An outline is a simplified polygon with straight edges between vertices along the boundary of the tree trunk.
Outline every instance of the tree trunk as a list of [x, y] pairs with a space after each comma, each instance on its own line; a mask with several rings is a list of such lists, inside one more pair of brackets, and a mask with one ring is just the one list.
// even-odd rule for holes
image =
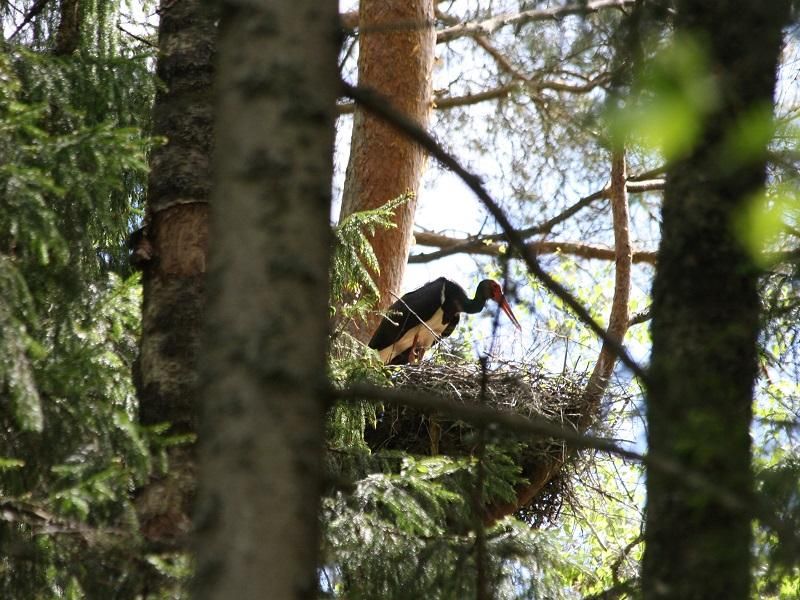
[[[427, 126], [432, 103], [432, 73], [435, 47], [434, 0], [361, 0], [359, 12], [359, 86], [371, 88], [388, 98], [394, 106], [423, 126]], [[426, 158], [421, 148], [382, 120], [357, 107], [355, 112], [349, 160], [343, 194], [341, 218], [359, 211], [375, 208], [409, 191], [417, 192]], [[379, 231], [371, 240], [380, 270], [375, 279], [381, 296], [378, 309], [386, 309], [399, 295], [411, 243], [416, 201], [416, 197], [396, 209], [393, 229]], [[376, 315], [356, 332], [356, 336], [367, 342], [377, 325], [380, 316]]]
[[[663, 210], [663, 231], [653, 292], [653, 354], [648, 399], [649, 447], [652, 454], [669, 458], [747, 503], [753, 488], [749, 434], [753, 385], [756, 372], [756, 345], [759, 305], [756, 289], [757, 271], [733, 231], [732, 222], [750, 196], [762, 188], [765, 178], [765, 147], [749, 148], [751, 157], [735, 163], [728, 159], [732, 129], [757, 108], [772, 105], [776, 69], [781, 43], [781, 28], [787, 17], [787, 3], [756, 0], [731, 4], [722, 0], [685, 0], [678, 5], [677, 31], [694, 36], [706, 49], [709, 73], [718, 85], [719, 104], [707, 116], [697, 144], [689, 156], [675, 163], [669, 171]], [[695, 599], [723, 598], [730, 600], [750, 598], [751, 515], [723, 506], [717, 498], [662, 471], [649, 469], [643, 585], [646, 598]]]
[[80, 17], [80, 4], [79, 0], [61, 0], [59, 7], [60, 16], [55, 38], [55, 44], [53, 53], [58, 56], [69, 56], [74, 53], [80, 43], [80, 30], [81, 26]]
[[318, 513], [322, 474], [328, 321], [329, 218], [336, 97], [339, 87], [336, 61], [338, 17], [336, 3], [313, 0], [278, 2], [259, 0], [247, 4], [225, 3], [219, 41], [217, 138], [207, 325], [203, 367], [203, 419], [200, 440], [200, 490], [196, 515], [198, 552], [195, 598], [311, 599], [317, 597]]
[[[167, 422], [173, 426], [169, 433], [194, 433], [196, 429], [196, 367], [201, 317], [204, 301], [207, 234], [207, 202], [210, 189], [209, 167], [212, 136], [211, 92], [216, 31], [213, 12], [204, 0], [182, 0], [178, 2], [163, 2], [160, 9], [158, 75], [165, 86], [157, 93], [154, 106], [154, 134], [166, 138], [167, 142], [152, 152], [146, 223], [134, 254], [143, 269], [143, 306], [140, 354], [135, 376], [140, 402], [140, 421], [145, 425]], [[138, 492], [137, 504], [143, 534], [147, 541], [182, 547], [190, 527], [189, 509], [194, 487], [193, 460], [190, 449], [183, 447], [170, 450], [168, 471]]]

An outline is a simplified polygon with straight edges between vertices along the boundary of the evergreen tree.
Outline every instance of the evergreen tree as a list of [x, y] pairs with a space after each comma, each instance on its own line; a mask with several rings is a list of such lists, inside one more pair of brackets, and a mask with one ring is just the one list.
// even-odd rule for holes
[[[3, 598], [186, 598], [192, 564], [186, 544], [196, 469], [192, 448], [197, 433], [196, 364], [203, 321], [206, 224], [211, 176], [212, 76], [224, 81], [219, 179], [239, 184], [216, 196], [220, 251], [211, 285], [214, 323], [245, 323], [240, 329], [213, 327], [205, 375], [211, 417], [200, 442], [248, 438], [262, 452], [228, 442], [205, 455], [203, 499], [198, 515], [200, 593], [247, 584], [261, 596], [275, 594], [260, 574], [234, 577], [265, 562], [300, 582], [305, 596], [346, 598], [621, 598], [666, 591], [680, 597], [731, 594], [786, 599], [800, 595], [797, 496], [798, 268], [797, 177], [798, 43], [790, 28], [781, 35], [776, 5], [745, 6], [765, 19], [761, 29], [719, 3], [628, 0], [400, 3], [413, 14], [407, 28], [383, 30], [383, 2], [342, 14], [341, 76], [379, 89], [435, 138], [415, 137], [442, 158], [444, 149], [470, 170], [518, 231], [505, 230], [433, 159], [417, 187], [418, 169], [397, 189], [379, 184], [367, 211], [348, 205], [355, 189], [392, 166], [401, 152], [366, 152], [368, 133], [352, 134], [353, 161], [380, 164], [337, 171], [333, 190], [345, 189], [344, 218], [328, 232], [327, 177], [334, 89], [334, 14], [307, 24], [296, 9], [281, 22], [233, 8], [223, 15], [226, 52], [221, 72], [211, 73], [217, 29], [212, 5], [190, 1], [118, 6], [89, 1], [0, 3], [5, 41], [0, 68], [0, 592]], [[378, 247], [395, 234], [407, 241], [413, 215], [419, 219], [409, 261], [458, 279], [465, 255], [476, 279], [502, 279], [528, 332], [521, 339], [508, 336], [489, 319], [470, 318], [418, 368], [388, 369], [353, 335], [348, 322], [370, 317], [386, 292], [374, 274], [388, 271]], [[267, 256], [277, 291], [300, 271], [311, 313], [300, 385], [281, 386], [273, 374], [297, 355], [275, 351], [283, 310], [264, 298]], [[254, 414], [275, 406], [293, 425], [273, 419], [230, 422], [221, 385], [267, 389], [265, 401], [245, 405]], [[649, 317], [654, 316], [653, 385], [648, 392], [615, 359], [615, 341], [623, 340], [641, 365], [650, 359]], [[366, 112], [359, 117], [422, 161], [423, 152], [404, 137], [412, 128]], [[326, 71], [309, 93], [298, 93], [298, 74], [324, 62]], [[341, 138], [354, 111], [369, 107], [340, 100]], [[675, 552], [715, 540], [725, 540], [726, 552]], [[447, 206], [448, 221], [424, 222], [432, 201]], [[389, 243], [394, 270], [400, 273], [408, 250]], [[270, 218], [232, 220], [233, 215], [270, 209]], [[266, 535], [287, 516], [292, 535]], [[527, 266], [552, 274], [562, 290], [530, 273]], [[327, 299], [322, 258], [333, 254]], [[248, 540], [252, 561], [241, 559], [236, 539]], [[417, 60], [418, 71], [400, 78], [400, 64]], [[256, 137], [264, 123], [274, 131], [307, 133]], [[698, 27], [708, 33], [691, 43], [681, 34]], [[744, 329], [722, 327], [735, 310]], [[290, 21], [294, 42], [275, 42]], [[267, 109], [277, 98], [284, 108], [279, 120]], [[277, 487], [294, 500], [275, 505]], [[645, 466], [650, 495], [643, 519]], [[781, 45], [778, 84], [769, 98]], [[323, 312], [327, 300], [331, 319], [327, 338]], [[310, 470], [299, 478], [292, 457]], [[299, 199], [278, 210], [276, 198]], [[303, 52], [303, 65], [283, 68]], [[314, 188], [300, 183], [316, 173]]]

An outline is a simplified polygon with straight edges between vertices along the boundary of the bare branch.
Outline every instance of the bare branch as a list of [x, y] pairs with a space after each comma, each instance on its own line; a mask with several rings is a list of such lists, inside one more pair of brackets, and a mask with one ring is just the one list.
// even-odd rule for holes
[[510, 222], [504, 212], [488, 193], [479, 177], [468, 171], [418, 124], [393, 107], [390, 102], [373, 91], [355, 87], [342, 80], [343, 93], [357, 102], [367, 110], [382, 118], [417, 143], [444, 166], [460, 177], [464, 182], [479, 198], [505, 234], [513, 251], [518, 252], [530, 272], [542, 282], [544, 286], [565, 303], [581, 321], [585, 323], [597, 336], [610, 345], [620, 358], [643, 383], [647, 377], [644, 371], [631, 357], [625, 348], [616, 340], [607, 335], [606, 330], [594, 320], [587, 310], [565, 287], [544, 271], [533, 253], [527, 248], [524, 240]]
[[[518, 230], [519, 234], [526, 238], [533, 235], [550, 233], [555, 226], [565, 221], [598, 200], [609, 198], [610, 188], [608, 186], [582, 198], [556, 216], [541, 224]], [[663, 190], [666, 181], [662, 179], [649, 179], [636, 182], [628, 181], [626, 188], [629, 193], [638, 193], [649, 191]], [[484, 237], [488, 240], [504, 240], [504, 234], [494, 234]]]
[[471, 93], [462, 96], [444, 97], [434, 99], [434, 108], [443, 109], [476, 104], [485, 101], [506, 98], [513, 92], [524, 88], [523, 82], [517, 81], [513, 81], [510, 83], [505, 84], [479, 92]]
[[666, 173], [668, 165], [664, 164], [657, 167], [630, 177], [629, 178], [629, 182], [634, 181], [642, 181], [650, 179], [658, 178]]
[[565, 6], [542, 9], [534, 9], [513, 14], [503, 14], [481, 21], [464, 23], [445, 28], [437, 33], [437, 43], [446, 43], [465, 36], [488, 35], [501, 28], [511, 25], [519, 25], [536, 21], [557, 20], [570, 15], [584, 15], [592, 13], [608, 8], [622, 8], [634, 5], [636, 0], [597, 0], [593, 2], [579, 3]]
[[[437, 247], [441, 249], [434, 252], [410, 255], [408, 262], [412, 264], [426, 263], [452, 255], [463, 253], [474, 255], [493, 256], [501, 256], [507, 252], [506, 246], [499, 242], [493, 241], [486, 237], [479, 237], [463, 239], [455, 238], [431, 232], [416, 232], [414, 236], [418, 245]], [[557, 253], [566, 254], [588, 259], [607, 260], [613, 260], [617, 257], [613, 248], [577, 242], [543, 240], [539, 241], [527, 242], [526, 247], [537, 256]], [[634, 251], [631, 256], [634, 263], [655, 264], [657, 252], [653, 251]]]
[[156, 44], [149, 40], [143, 37], [137, 35], [131, 32], [126, 29], [119, 23], [117, 23], [117, 29], [134, 39], [148, 46], [154, 48], [158, 48], [157, 44]]
[[[459, 96], [441, 96], [434, 99], [433, 104], [433, 108], [440, 109], [447, 109], [456, 107], [473, 105], [481, 102], [506, 98], [514, 91], [524, 89], [527, 87], [544, 89], [548, 87], [547, 83], [538, 84], [532, 83], [526, 85], [524, 81], [514, 80], [515, 81], [482, 91]], [[337, 104], [337, 115], [350, 114], [354, 112], [355, 105], [351, 102]]]
[[29, 10], [27, 12], [23, 20], [8, 38], [9, 41], [14, 39], [20, 32], [23, 28], [42, 12], [50, 0], [36, 0]]
[[495, 48], [486, 36], [480, 35], [474, 37], [475, 42], [491, 56], [501, 70], [511, 75], [513, 79], [525, 81], [529, 79], [525, 74], [512, 64], [508, 57]]
[[649, 306], [647, 309], [633, 315], [629, 320], [628, 327], [631, 327], [635, 325], [641, 324], [646, 322], [652, 318], [652, 314]]
[[[532, 95], [539, 91], [548, 90], [577, 94], [586, 93], [607, 82], [607, 75], [603, 74], [583, 84], [577, 85], [558, 80], [545, 80], [537, 81], [530, 77], [520, 74], [510, 82], [478, 92], [470, 93], [460, 96], [439, 96], [433, 100], [433, 108], [440, 109], [446, 109], [477, 104], [484, 101], [504, 99], [517, 90], [527, 91]], [[353, 114], [355, 106], [353, 102], [343, 102], [337, 104], [337, 115]]]
[[[630, 245], [628, 203], [626, 188], [627, 173], [624, 150], [615, 150], [612, 155], [611, 178], [610, 191], [615, 239], [615, 255], [616, 265], [614, 294], [609, 318], [608, 337], [616, 341], [621, 345], [628, 327], [628, 308], [632, 254]], [[579, 417], [578, 428], [580, 432], [585, 432], [593, 423], [597, 417], [600, 401], [607, 388], [616, 360], [615, 351], [608, 342], [604, 342], [584, 392], [585, 406]], [[518, 488], [516, 500], [496, 504], [491, 508], [490, 517], [493, 521], [513, 513], [521, 507], [528, 505], [563, 466], [564, 457], [557, 457], [543, 464], [527, 477], [529, 483]]]
[[[433, 108], [444, 109], [477, 104], [484, 101], [505, 98], [512, 92], [521, 87], [521, 83], [516, 81], [480, 92], [467, 94], [463, 96], [447, 97], [442, 97], [433, 101]], [[338, 115], [352, 114], [355, 109], [355, 103], [351, 102], [345, 102], [341, 103], [337, 103], [336, 110]]]

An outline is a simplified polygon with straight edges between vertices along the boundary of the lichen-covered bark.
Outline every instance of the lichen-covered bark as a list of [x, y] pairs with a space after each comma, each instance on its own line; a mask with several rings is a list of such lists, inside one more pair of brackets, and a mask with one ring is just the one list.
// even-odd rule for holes
[[[153, 151], [147, 201], [147, 215], [140, 248], [146, 247], [146, 259], [141, 262], [143, 270], [143, 308], [140, 353], [135, 375], [140, 403], [140, 422], [145, 425], [168, 422], [172, 425], [171, 433], [192, 433], [197, 430], [196, 367], [205, 290], [208, 199], [210, 187], [209, 163], [212, 140], [211, 91], [216, 28], [209, 4], [201, 0], [182, 0], [178, 2], [163, 2], [160, 10], [158, 75], [164, 87], [157, 94], [154, 107], [154, 134], [165, 138], [165, 143]], [[180, 545], [189, 530], [194, 468], [190, 450], [171, 450], [169, 471], [138, 491], [137, 505], [143, 533], [149, 542]]]
[[[647, 402], [650, 453], [671, 459], [747, 504], [752, 492], [750, 437], [752, 392], [756, 369], [756, 345], [759, 305], [756, 290], [757, 271], [736, 236], [731, 223], [749, 197], [763, 185], [765, 177], [764, 147], [751, 149], [747, 156], [734, 163], [726, 151], [732, 129], [757, 108], [771, 105], [783, 23], [787, 16], [787, 3], [752, 0], [732, 4], [722, 0], [684, 0], [678, 5], [677, 26], [682, 33], [695, 36], [707, 51], [709, 71], [718, 87], [719, 104], [706, 118], [698, 143], [689, 156], [670, 167], [663, 210], [663, 231], [653, 292], [652, 363]], [[647, 479], [648, 499], [643, 577], [644, 597], [655, 599], [744, 599], [750, 597], [751, 516], [722, 504], [704, 488], [693, 487], [674, 475], [650, 468]]]
[[219, 39], [217, 136], [206, 337], [202, 375], [203, 418], [200, 436], [200, 491], [196, 516], [197, 538], [196, 598], [317, 598], [318, 515], [324, 426], [328, 316], [329, 218], [335, 112], [338, 78], [336, 61], [338, 16], [336, 3], [305, 0], [282, 2], [255, 0], [245, 5], [230, 0], [224, 4]]
[[[394, 106], [423, 126], [427, 125], [432, 104], [432, 73], [436, 38], [434, 26], [434, 0], [362, 0], [359, 7], [359, 86], [373, 89], [391, 101]], [[356, 107], [341, 213], [342, 218], [357, 211], [375, 208], [409, 191], [416, 192], [423, 172], [425, 155], [420, 147], [380, 118]], [[378, 232], [371, 240], [380, 270], [375, 279], [381, 296], [378, 309], [385, 309], [399, 297], [404, 273], [411, 244], [416, 201], [416, 197], [397, 209], [394, 220], [396, 227]], [[355, 333], [364, 342], [369, 339], [380, 317], [376, 315]]]

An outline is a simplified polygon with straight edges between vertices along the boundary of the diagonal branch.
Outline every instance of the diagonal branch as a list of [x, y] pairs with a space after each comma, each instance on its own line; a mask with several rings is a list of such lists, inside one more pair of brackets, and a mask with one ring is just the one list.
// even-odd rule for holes
[[[555, 226], [565, 221], [598, 200], [609, 198], [610, 185], [580, 199], [563, 211], [545, 222], [534, 226], [517, 230], [524, 239], [533, 235], [550, 233]], [[627, 182], [626, 189], [629, 194], [663, 190], [665, 183], [665, 179], [650, 179], [651, 172], [636, 176], [640, 178], [646, 175], [648, 177], [640, 181], [632, 181], [633, 177]], [[500, 240], [505, 239], [504, 234], [492, 234], [485, 236], [485, 240]]]
[[482, 202], [507, 237], [510, 246], [524, 261], [530, 272], [541, 281], [543, 285], [567, 305], [580, 320], [613, 349], [623, 363], [645, 384], [646, 372], [631, 357], [627, 351], [619, 342], [608, 335], [603, 327], [595, 321], [584, 306], [561, 284], [540, 267], [535, 255], [526, 245], [524, 240], [510, 222], [504, 212], [488, 193], [479, 177], [468, 171], [418, 124], [393, 107], [390, 102], [373, 91], [355, 87], [342, 80], [343, 93], [371, 112], [382, 118], [417, 143], [444, 166], [457, 174]]
[[8, 38], [9, 41], [14, 39], [27, 24], [28, 24], [44, 10], [50, 0], [36, 0], [29, 10], [27, 12], [23, 20]]

